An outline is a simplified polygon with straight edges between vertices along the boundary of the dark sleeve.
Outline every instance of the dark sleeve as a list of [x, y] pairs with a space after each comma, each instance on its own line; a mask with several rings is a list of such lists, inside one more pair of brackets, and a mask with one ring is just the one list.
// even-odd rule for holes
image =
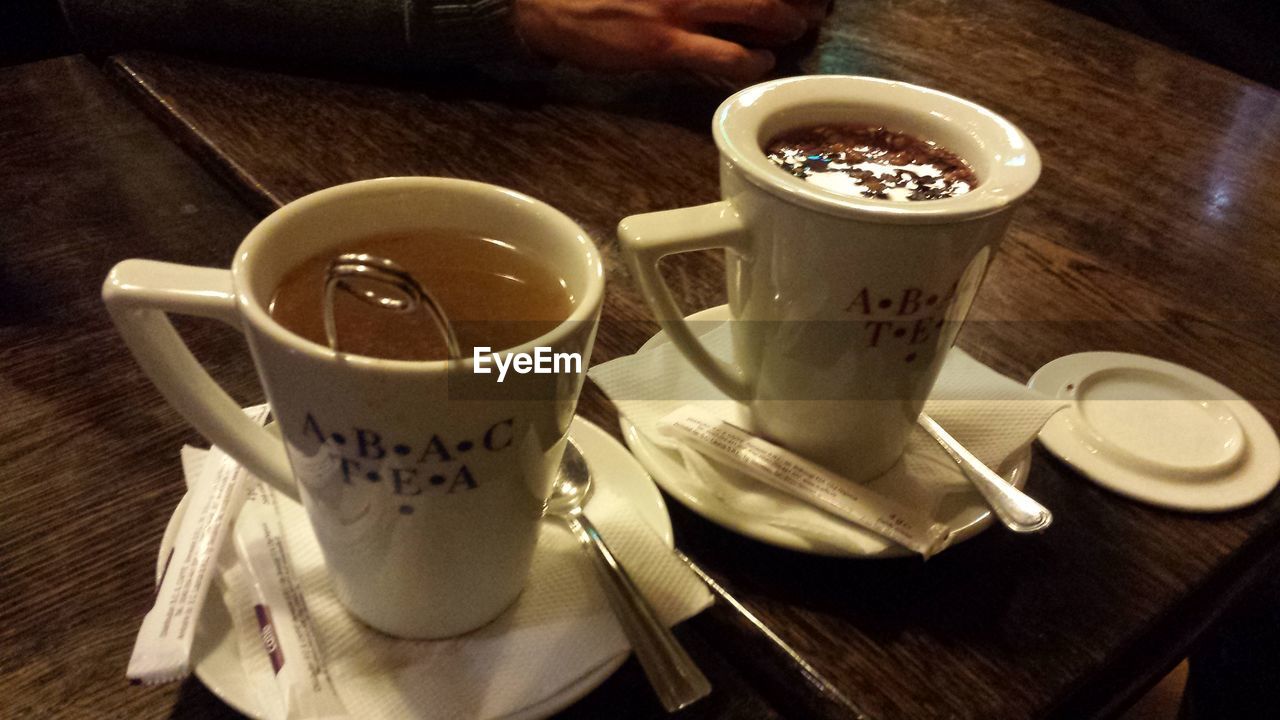
[[296, 64], [355, 65], [383, 68], [413, 68], [448, 62], [470, 62], [507, 59], [523, 54], [511, 21], [511, 0], [60, 0], [73, 33], [90, 53], [142, 48], [238, 58], [273, 60]]

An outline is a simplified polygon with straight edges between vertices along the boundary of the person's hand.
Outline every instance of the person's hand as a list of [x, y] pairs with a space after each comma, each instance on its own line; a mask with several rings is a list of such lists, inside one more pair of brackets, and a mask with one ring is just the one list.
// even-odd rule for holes
[[[596, 0], [514, 0], [516, 30], [531, 51], [582, 67], [607, 71], [679, 69], [705, 73], [743, 82], [757, 79], [774, 67], [774, 54], [765, 48], [794, 42], [822, 18], [814, 0]], [[736, 36], [748, 39], [753, 48], [708, 33], [709, 28], [730, 27], [740, 31]]]

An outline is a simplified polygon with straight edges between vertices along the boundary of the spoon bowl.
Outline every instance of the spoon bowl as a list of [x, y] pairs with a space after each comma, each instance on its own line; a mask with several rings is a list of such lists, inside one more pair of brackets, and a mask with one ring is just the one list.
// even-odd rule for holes
[[552, 492], [544, 506], [544, 514], [559, 517], [579, 515], [594, 489], [590, 469], [585, 458], [573, 440], [568, 439]]

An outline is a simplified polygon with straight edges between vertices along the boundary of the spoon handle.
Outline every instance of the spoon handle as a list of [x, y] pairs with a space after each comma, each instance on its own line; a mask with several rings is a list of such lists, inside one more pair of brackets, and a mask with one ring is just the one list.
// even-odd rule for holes
[[964, 474], [975, 487], [995, 514], [1007, 528], [1015, 532], [1024, 533], [1042, 531], [1052, 523], [1052, 515], [1049, 510], [999, 476], [979, 460], [927, 414], [921, 412], [918, 418], [919, 424], [940, 444], [950, 457], [959, 464]]
[[711, 685], [668, 628], [657, 619], [652, 609], [624, 569], [614, 556], [595, 527], [582, 513], [564, 517], [569, 526], [593, 560], [609, 602], [636, 654], [637, 658], [664, 708], [670, 713], [685, 707], [709, 694]]

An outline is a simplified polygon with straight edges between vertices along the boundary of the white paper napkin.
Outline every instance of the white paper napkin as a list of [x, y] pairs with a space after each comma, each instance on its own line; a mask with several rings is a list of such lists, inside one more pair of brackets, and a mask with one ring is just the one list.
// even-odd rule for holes
[[[569, 531], [556, 521], [544, 520], [527, 586], [515, 604], [491, 624], [461, 637], [437, 641], [399, 640], [370, 629], [347, 613], [331, 589], [321, 553], [304, 509], [293, 502], [280, 502], [289, 556], [301, 587], [334, 684], [353, 718], [486, 718], [506, 716], [550, 698], [629, 649], [629, 644], [611, 613], [589, 561]], [[705, 609], [713, 600], [708, 589], [606, 482], [600, 482], [588, 505], [589, 515], [663, 622], [671, 626]], [[234, 623], [245, 673], [272, 673], [272, 668], [262, 646], [246, 574], [234, 569], [223, 573], [224, 597]], [[198, 458], [184, 456], [184, 466], [199, 467]]]
[[[783, 528], [819, 544], [831, 545], [860, 555], [881, 552], [889, 542], [709, 460], [657, 431], [658, 420], [684, 405], [694, 403], [732, 422], [743, 424], [745, 409], [725, 396], [689, 364], [672, 343], [665, 344], [591, 368], [588, 375], [608, 395], [618, 409], [653, 445], [679, 452], [693, 493], [711, 496], [752, 521]], [[951, 350], [924, 410], [989, 467], [999, 468], [1032, 441], [1046, 421], [1066, 403], [1039, 394], [981, 364], [960, 349]], [[902, 461], [868, 486], [920, 508], [942, 523], [957, 504], [955, 495], [975, 493], [954, 462], [921, 427], [914, 428]], [[701, 335], [701, 340], [712, 354], [727, 360], [732, 352], [728, 322]]]

